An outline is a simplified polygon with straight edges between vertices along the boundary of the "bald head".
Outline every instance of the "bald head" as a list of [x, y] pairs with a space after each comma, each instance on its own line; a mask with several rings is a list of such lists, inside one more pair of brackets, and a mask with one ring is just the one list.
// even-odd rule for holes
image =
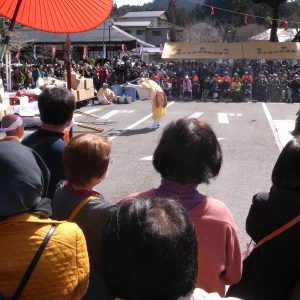
[[1, 128], [9, 128], [13, 123], [17, 121], [18, 118], [21, 118], [17, 115], [13, 114], [9, 114], [5, 116], [2, 119], [1, 124]]
[[18, 115], [13, 114], [9, 114], [9, 115], [4, 116], [1, 121], [1, 127], [2, 131], [6, 132], [6, 135], [9, 136], [16, 136], [19, 138], [21, 138], [22, 137], [24, 132], [23, 127], [23, 123], [22, 118]]

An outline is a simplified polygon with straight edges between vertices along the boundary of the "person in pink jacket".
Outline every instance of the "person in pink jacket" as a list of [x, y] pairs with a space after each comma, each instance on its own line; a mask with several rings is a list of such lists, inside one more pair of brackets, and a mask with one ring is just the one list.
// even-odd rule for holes
[[158, 145], [154, 153], [153, 162], [154, 167], [162, 176], [161, 185], [157, 188], [129, 195], [122, 201], [128, 201], [140, 196], [155, 197], [172, 197], [177, 199], [185, 208], [194, 224], [198, 240], [198, 267], [197, 286], [208, 292], [218, 292], [221, 296], [225, 296], [225, 286], [239, 281], [242, 273], [242, 265], [237, 226], [230, 211], [224, 203], [198, 192], [197, 186], [202, 183], [207, 183], [219, 173], [222, 162], [222, 151], [219, 143], [211, 127], [203, 121], [196, 119], [181, 118], [170, 123], [164, 130]]

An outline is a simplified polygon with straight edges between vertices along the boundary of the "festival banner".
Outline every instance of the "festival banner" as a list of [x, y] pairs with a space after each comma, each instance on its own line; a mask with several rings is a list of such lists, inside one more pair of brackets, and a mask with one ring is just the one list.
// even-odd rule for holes
[[33, 44], [32, 49], [32, 56], [35, 61], [37, 58], [36, 50], [36, 46], [37, 45]]
[[242, 43], [189, 43], [165, 43], [165, 44], [162, 56], [163, 59], [211, 59], [215, 60], [224, 59], [243, 59], [243, 50]]
[[83, 58], [84, 60], [88, 58], [88, 45], [84, 45], [83, 48]]
[[102, 59], [106, 59], [107, 57], [107, 56], [106, 53], [107, 55], [106, 51], [107, 53], [106, 48], [107, 50], [106, 44], [103, 45], [102, 54]]
[[208, 59], [209, 60], [240, 59], [271, 60], [291, 60], [300, 59], [300, 43], [294, 42], [246, 42], [244, 43], [196, 43], [198, 44], [190, 43], [166, 43], [162, 55], [162, 59], [169, 59], [173, 60], [180, 59], [191, 60], [195, 59], [204, 60]]
[[54, 60], [56, 55], [56, 50], [57, 46], [53, 44], [52, 47], [52, 60]]
[[16, 56], [17, 61], [21, 60], [20, 59], [20, 53], [21, 55], [20, 50], [21, 52], [21, 46], [18, 46], [18, 48], [15, 58]]
[[244, 58], [260, 60], [260, 59], [271, 60], [289, 60], [300, 59], [300, 43], [294, 42], [248, 42], [243, 44]]
[[140, 55], [142, 56], [144, 52], [144, 48], [143, 45], [140, 45], [139, 52]]

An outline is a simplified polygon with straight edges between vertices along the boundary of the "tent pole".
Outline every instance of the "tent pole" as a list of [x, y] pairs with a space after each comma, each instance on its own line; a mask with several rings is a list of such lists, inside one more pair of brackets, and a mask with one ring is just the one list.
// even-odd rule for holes
[[1, 50], [0, 56], [0, 60], [1, 64], [2, 64], [5, 51], [9, 43], [10, 39], [11, 38], [13, 29], [15, 24], [16, 18], [18, 14], [22, 0], [18, 0], [14, 13], [9, 26], [8, 31], [7, 31], [3, 42], [3, 46]]

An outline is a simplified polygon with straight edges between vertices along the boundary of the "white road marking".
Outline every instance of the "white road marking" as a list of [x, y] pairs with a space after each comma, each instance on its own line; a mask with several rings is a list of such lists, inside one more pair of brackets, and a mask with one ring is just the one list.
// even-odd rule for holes
[[227, 114], [228, 113], [218, 113], [218, 122], [222, 124], [229, 124], [229, 120]]
[[225, 138], [217, 138], [218, 142], [219, 141], [225, 140]]
[[280, 151], [282, 150], [283, 146], [281, 142], [276, 128], [271, 115], [267, 107], [266, 103], [262, 103], [262, 106], [265, 113], [267, 119], [270, 126], [275, 139], [277, 145]]
[[93, 109], [87, 110], [85, 111], [84, 109], [84, 113], [86, 113], [90, 114], [95, 112], [103, 110], [100, 108], [95, 108]]
[[122, 111], [119, 110], [113, 110], [108, 113], [102, 116], [101, 119], [108, 119], [113, 116], [119, 113], [120, 112]]
[[242, 113], [238, 113], [237, 116], [240, 117], [242, 116]]
[[133, 113], [135, 111], [133, 110], [129, 110], [128, 113]]
[[[140, 124], [146, 120], [150, 118], [151, 118], [152, 114], [152, 113], [148, 115], [136, 122], [129, 126], [124, 129], [121, 133], [111, 137], [109, 137], [110, 142], [111, 141], [115, 139], [123, 133], [131, 129], [132, 129]], [[167, 108], [168, 107], [174, 104], [175, 103], [173, 100], [172, 102], [168, 102]]]
[[279, 137], [280, 142], [283, 148], [289, 141], [293, 138], [293, 137], [290, 132], [293, 131], [293, 130], [295, 126], [295, 120], [273, 120], [277, 133]]
[[194, 113], [187, 118], [191, 118], [189, 119], [193, 118], [197, 118], [204, 114], [204, 112], [196, 112]]
[[235, 116], [235, 114], [234, 113], [230, 113], [229, 116]]
[[151, 156], [147, 156], [140, 159], [140, 161], [152, 161], [153, 155], [149, 155]]

